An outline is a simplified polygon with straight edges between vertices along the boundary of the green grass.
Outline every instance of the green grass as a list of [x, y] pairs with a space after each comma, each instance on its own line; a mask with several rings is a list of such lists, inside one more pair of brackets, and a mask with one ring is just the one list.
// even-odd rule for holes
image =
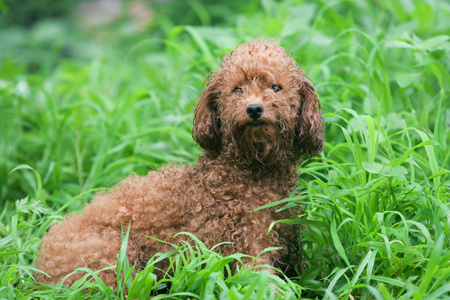
[[[189, 13], [180, 18], [175, 8], [163, 7], [146, 33], [126, 31], [128, 20], [121, 20], [107, 28], [84, 32], [77, 29], [70, 20], [44, 20], [27, 29], [10, 26], [0, 27], [0, 288], [0, 299], [71, 298], [148, 299], [149, 295], [157, 295], [155, 299], [354, 299], [448, 299], [450, 295], [450, 206], [449, 196], [450, 76], [450, 6], [444, 1], [249, 1], [245, 6], [233, 8], [233, 2], [222, 7], [229, 13], [221, 17], [219, 7], [198, 1], [186, 1]], [[171, 254], [158, 253], [145, 269], [135, 275], [125, 256], [126, 232], [118, 266], [118, 289], [107, 288], [92, 271], [93, 283], [82, 279], [69, 289], [61, 285], [40, 286], [35, 283], [33, 263], [42, 237], [51, 225], [68, 213], [79, 211], [93, 196], [96, 190], [111, 186], [132, 172], [143, 174], [169, 162], [194, 162], [199, 152], [191, 137], [192, 112], [207, 73], [218, 67], [217, 59], [240, 43], [260, 35], [277, 38], [295, 57], [315, 84], [327, 125], [325, 149], [319, 158], [306, 161], [300, 167], [299, 187], [291, 196], [305, 213], [293, 221], [302, 225], [301, 239], [308, 269], [297, 277], [273, 276], [266, 271], [256, 272], [242, 268], [241, 254], [223, 257], [194, 238], [194, 244], [175, 245]], [[153, 273], [155, 261], [174, 253], [171, 276], [156, 278]], [[240, 270], [233, 276], [229, 270], [237, 264]]]

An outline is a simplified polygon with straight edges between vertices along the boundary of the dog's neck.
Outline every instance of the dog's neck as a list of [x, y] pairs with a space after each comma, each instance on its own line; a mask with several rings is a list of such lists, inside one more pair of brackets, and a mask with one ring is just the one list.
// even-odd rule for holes
[[244, 183], [252, 184], [266, 187], [268, 189], [272, 189], [278, 193], [286, 197], [297, 185], [297, 181], [298, 177], [297, 170], [298, 161], [280, 161], [276, 164], [264, 164], [264, 162], [255, 161], [248, 164], [243, 164], [241, 160], [235, 159], [229, 155], [221, 154], [215, 157], [210, 157], [204, 154], [198, 158], [198, 163], [206, 170], [213, 170], [222, 174], [213, 177], [218, 178], [223, 177], [225, 182]]

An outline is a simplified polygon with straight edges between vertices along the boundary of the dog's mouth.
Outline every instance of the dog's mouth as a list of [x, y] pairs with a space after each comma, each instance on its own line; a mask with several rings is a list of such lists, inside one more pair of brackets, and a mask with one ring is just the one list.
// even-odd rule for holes
[[260, 121], [261, 120], [253, 121], [253, 120], [246, 123], [248, 124], [245, 124], [245, 126], [252, 127], [256, 128], [261, 127], [268, 124], [266, 123], [268, 122]]
[[240, 122], [239, 126], [244, 128], [245, 127], [255, 128], [268, 127], [272, 125], [273, 125], [271, 121], [265, 118], [261, 118], [256, 120], [251, 119], [247, 119]]

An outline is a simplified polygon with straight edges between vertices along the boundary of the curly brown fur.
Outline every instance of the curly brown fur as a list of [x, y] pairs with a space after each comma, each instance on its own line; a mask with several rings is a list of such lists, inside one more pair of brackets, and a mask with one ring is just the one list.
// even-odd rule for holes
[[[250, 212], [261, 206], [287, 197], [290, 191], [296, 187], [297, 177], [297, 166], [303, 155], [314, 156], [322, 151], [324, 129], [319, 102], [313, 88], [294, 60], [275, 41], [258, 39], [246, 44], [241, 45], [224, 57], [220, 68], [208, 76], [210, 82], [204, 90], [195, 109], [193, 136], [195, 140], [204, 150], [196, 165], [177, 166], [173, 164], [142, 177], [132, 176], [124, 180], [110, 191], [99, 195], [80, 213], [54, 225], [43, 239], [37, 266], [52, 277], [36, 274], [39, 281], [54, 284], [78, 267], [88, 267], [97, 270], [116, 263], [121, 244], [121, 224], [126, 228], [131, 222], [131, 230], [127, 252], [130, 262], [142, 267], [156, 253], [170, 250], [170, 246], [148, 238], [149, 236], [168, 241], [178, 232], [193, 232], [210, 247], [222, 242], [234, 242], [220, 247], [224, 255], [240, 252], [255, 256], [267, 247], [280, 246], [284, 249], [263, 254], [260, 263], [274, 264], [285, 269], [299, 261], [298, 232], [295, 226], [279, 224], [267, 235], [270, 223], [283, 218], [289, 218], [292, 211], [261, 210]], [[100, 275], [108, 285], [115, 286], [116, 280], [114, 270], [102, 271]], [[259, 117], [250, 116], [249, 105], [256, 105], [263, 110]], [[69, 285], [82, 276], [81, 271], [66, 280], [65, 284]], [[166, 268], [168, 264], [163, 262], [159, 267]]]

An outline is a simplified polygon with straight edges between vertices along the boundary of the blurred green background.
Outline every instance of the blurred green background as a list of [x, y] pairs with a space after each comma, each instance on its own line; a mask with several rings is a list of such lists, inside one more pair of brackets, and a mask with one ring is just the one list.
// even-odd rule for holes
[[[0, 0], [0, 193], [0, 257], [5, 258], [0, 267], [0, 299], [21, 295], [34, 284], [31, 270], [41, 238], [52, 223], [63, 218], [64, 214], [78, 211], [91, 200], [96, 190], [114, 185], [131, 173], [144, 174], [169, 162], [194, 163], [200, 151], [191, 138], [192, 112], [207, 75], [219, 65], [218, 59], [240, 44], [261, 36], [278, 39], [298, 62], [314, 83], [327, 124], [325, 149], [319, 158], [307, 160], [300, 166], [296, 203], [305, 212], [294, 220], [303, 225], [302, 238], [304, 256], [309, 269], [289, 284], [283, 295], [292, 293], [313, 298], [408, 299], [448, 299], [450, 291], [450, 204], [449, 200], [450, 138], [450, 3], [442, 0], [363, 0], [359, 1], [265, 0], [236, 1], [188, 0], [121, 1], [117, 0], [72, 1]], [[234, 287], [244, 294], [247, 287], [250, 295], [269, 295], [273, 285], [252, 294], [252, 283], [232, 280], [221, 285], [202, 282], [194, 293], [210, 288], [217, 298], [224, 293], [224, 286]], [[179, 291], [192, 290], [176, 279], [171, 284]]]

